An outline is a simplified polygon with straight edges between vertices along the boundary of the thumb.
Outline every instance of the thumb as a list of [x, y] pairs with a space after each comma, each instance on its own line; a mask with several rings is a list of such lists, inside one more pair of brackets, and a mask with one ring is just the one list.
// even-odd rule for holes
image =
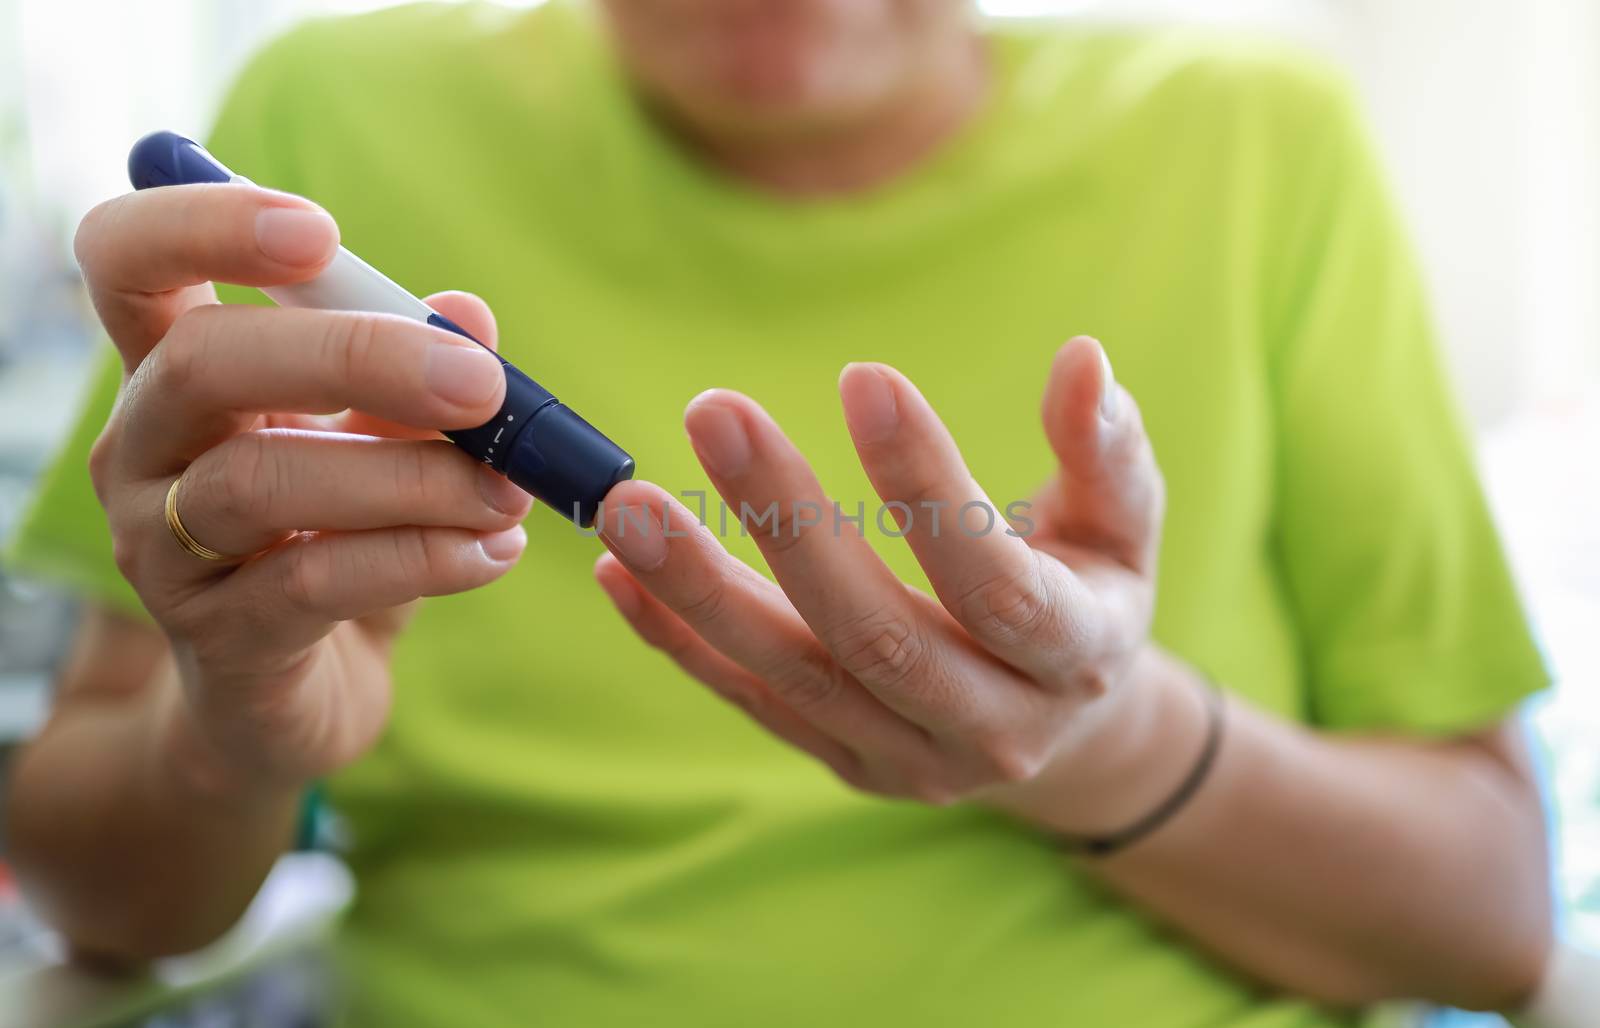
[[1104, 347], [1094, 338], [1079, 335], [1059, 348], [1051, 367], [1042, 407], [1043, 428], [1059, 463], [1059, 476], [1041, 499], [1041, 513], [1062, 540], [1096, 549], [1141, 573], [1153, 572], [1164, 510], [1164, 483], [1134, 398], [1116, 382]]

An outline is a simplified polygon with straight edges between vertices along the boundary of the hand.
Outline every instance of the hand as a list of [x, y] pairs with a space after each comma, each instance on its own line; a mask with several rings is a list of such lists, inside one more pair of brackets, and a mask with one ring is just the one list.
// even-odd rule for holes
[[[998, 520], [984, 533], [985, 511], [1000, 511], [980, 489], [938, 416], [907, 378], [882, 365], [850, 365], [839, 380], [845, 417], [866, 473], [928, 576], [938, 602], [895, 578], [852, 524], [839, 524], [807, 463], [763, 410], [742, 395], [716, 390], [695, 398], [685, 418], [692, 445], [731, 513], [779, 505], [776, 525], [749, 525], [778, 584], [733, 559], [687, 509], [649, 482], [623, 483], [609, 495], [600, 531], [609, 551], [596, 566], [597, 578], [634, 629], [696, 678], [742, 708], [769, 731], [827, 764], [843, 780], [864, 791], [937, 803], [977, 796], [1028, 813], [1034, 791], [1097, 747], [1130, 693], [1135, 667], [1146, 654], [1164, 490], [1136, 405], [1115, 383], [1097, 342], [1081, 337], [1064, 345], [1053, 364], [1044, 398], [1043, 425], [1060, 464], [1056, 476], [1040, 491], [1014, 535]], [[970, 503], [964, 529], [956, 517]]]
[[[151, 189], [114, 199], [89, 212], [74, 244], [98, 314], [122, 355], [126, 374], [122, 395], [91, 455], [90, 471], [109, 521], [119, 567], [170, 641], [183, 688], [161, 743], [198, 785], [294, 787], [353, 760], [374, 741], [388, 714], [390, 644], [417, 598], [476, 588], [506, 573], [522, 552], [529, 497], [437, 436], [437, 430], [477, 426], [493, 416], [504, 394], [504, 376], [494, 356], [455, 334], [392, 316], [218, 305], [211, 280], [263, 287], [312, 279], [335, 253], [339, 235], [332, 219], [305, 200], [244, 184]], [[494, 319], [482, 302], [465, 294], [440, 294], [429, 302], [492, 346]], [[164, 500], [177, 477], [178, 514], [191, 535], [204, 546], [237, 558], [213, 563], [182, 549], [164, 519]]]

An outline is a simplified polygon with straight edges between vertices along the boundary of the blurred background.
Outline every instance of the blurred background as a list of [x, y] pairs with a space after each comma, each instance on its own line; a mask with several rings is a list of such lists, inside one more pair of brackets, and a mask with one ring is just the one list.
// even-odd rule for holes
[[[1551, 782], [1569, 935], [1600, 947], [1600, 284], [1600, 3], [1595, 0], [1078, 0], [986, 0], [991, 16], [1212, 22], [1294, 37], [1335, 56], [1357, 82], [1428, 272], [1438, 320], [1459, 395], [1479, 444], [1479, 463], [1559, 684], [1532, 712]], [[98, 336], [70, 253], [73, 228], [88, 206], [126, 189], [123, 160], [131, 140], [157, 126], [203, 136], [229, 77], [262, 41], [300, 18], [354, 12], [385, 5], [374, 0], [0, 0], [0, 311], [0, 539], [8, 534], [37, 474], [68, 425]], [[72, 614], [70, 601], [42, 587], [8, 579], [0, 567], [0, 755], [39, 723]], [[0, 981], [6, 975], [6, 952], [27, 935], [0, 861], [0, 940]]]

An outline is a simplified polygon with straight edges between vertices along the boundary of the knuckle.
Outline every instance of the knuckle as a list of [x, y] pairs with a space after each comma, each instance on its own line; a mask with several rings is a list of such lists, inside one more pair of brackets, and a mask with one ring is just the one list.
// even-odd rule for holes
[[699, 640], [693, 629], [680, 622], [646, 616], [633, 623], [634, 629], [646, 644], [661, 652], [694, 676], [690, 668]]
[[[763, 549], [774, 555], [785, 553], [798, 547], [808, 534], [816, 530], [823, 522], [820, 505], [814, 506], [806, 502], [785, 502], [781, 501], [766, 509], [771, 511], [771, 531], [762, 531], [757, 524], [751, 524], [751, 534], [756, 535]], [[756, 511], [754, 516], [759, 517], [768, 511]]]
[[178, 640], [201, 664], [219, 667], [237, 666], [240, 658], [238, 647], [241, 636], [248, 634], [255, 636], [281, 611], [268, 609], [259, 593], [218, 593], [214, 590], [196, 589], [162, 597], [158, 619], [163, 629], [171, 638]]
[[1089, 663], [1077, 669], [1071, 677], [1072, 685], [1087, 699], [1097, 699], [1106, 695], [1112, 687], [1111, 675], [1108, 669], [1095, 663]]
[[429, 489], [430, 473], [429, 450], [423, 445], [402, 445], [394, 447], [391, 471], [395, 502], [409, 510], [420, 510], [427, 507], [433, 494]]
[[959, 510], [959, 504], [949, 501], [946, 496], [950, 489], [949, 480], [943, 478], [918, 476], [905, 483], [897, 490], [900, 494], [898, 498], [913, 512], [913, 517], [929, 508], [941, 509], [953, 517]]
[[688, 670], [697, 649], [698, 637], [691, 631], [677, 625], [652, 627], [644, 634], [645, 641], [660, 650], [676, 663]]
[[834, 774], [846, 785], [855, 790], [862, 792], [881, 792], [868, 773], [862, 761], [850, 754], [843, 758], [829, 764]]
[[1164, 474], [1157, 463], [1152, 446], [1147, 439], [1143, 444], [1140, 462], [1145, 468], [1145, 477], [1147, 484], [1146, 510], [1154, 524], [1160, 524], [1165, 511], [1167, 499], [1167, 488]]
[[281, 594], [291, 609], [304, 613], [313, 613], [318, 611], [329, 584], [335, 577], [332, 549], [323, 545], [302, 545], [290, 550], [280, 581]]
[[961, 791], [936, 776], [924, 776], [911, 780], [908, 789], [908, 797], [922, 804], [937, 807], [949, 807], [961, 799]]
[[979, 777], [986, 782], [1018, 783], [1032, 780], [1042, 771], [1046, 757], [1042, 751], [1010, 733], [997, 732], [983, 735], [975, 740], [973, 749], [977, 759]]
[[819, 708], [833, 701], [845, 687], [842, 670], [837, 663], [808, 651], [783, 660], [765, 676], [780, 699], [796, 711], [804, 711]]
[[694, 631], [672, 620], [650, 616], [653, 611], [646, 606], [639, 616], [626, 619], [630, 626], [644, 643], [681, 663], [688, 652], [689, 638]]
[[343, 383], [361, 382], [373, 367], [378, 345], [377, 319], [364, 315], [348, 315], [330, 320], [320, 340], [320, 356], [322, 363], [339, 376]]
[[957, 603], [960, 620], [981, 637], [1009, 642], [1026, 641], [1035, 638], [1054, 621], [1055, 609], [1036, 563], [1030, 560], [1025, 568], [1008, 570], [983, 580], [961, 593]]
[[87, 460], [88, 472], [98, 500], [103, 507], [107, 506], [111, 476], [111, 470], [115, 461], [116, 442], [121, 430], [115, 412], [90, 447]]
[[891, 612], [873, 611], [845, 622], [826, 635], [832, 640], [832, 649], [841, 666], [855, 677], [890, 686], [905, 682], [921, 671], [927, 658], [927, 645], [920, 631], [912, 621]]
[[431, 534], [419, 526], [395, 530], [392, 535], [394, 550], [394, 566], [404, 593], [409, 596], [418, 597], [428, 595], [439, 590], [441, 576], [448, 563], [440, 549], [431, 543]]
[[756, 722], [765, 725], [771, 723], [772, 705], [770, 698], [758, 691], [731, 685], [720, 684], [712, 687], [714, 692], [725, 701], [737, 708]]
[[214, 506], [216, 513], [231, 521], [257, 517], [272, 510], [281, 491], [280, 484], [270, 470], [271, 461], [263, 438], [252, 431], [236, 437], [228, 443], [216, 463], [207, 483], [208, 502]]
[[722, 581], [713, 580], [700, 593], [684, 601], [678, 608], [680, 615], [691, 624], [703, 627], [713, 625], [723, 618], [726, 612], [728, 597], [728, 589]]
[[201, 305], [186, 311], [176, 319], [167, 334], [155, 347], [140, 367], [140, 377], [147, 379], [159, 396], [196, 390], [204, 380], [212, 353], [215, 328], [214, 305]]
[[92, 281], [100, 272], [102, 245], [110, 223], [114, 222], [117, 209], [125, 202], [124, 198], [118, 197], [99, 203], [89, 210], [80, 221], [74, 234], [73, 247], [74, 256], [86, 277]]
[[131, 584], [139, 579], [141, 566], [141, 548], [135, 542], [130, 533], [122, 530], [112, 530], [111, 537], [113, 561], [120, 575]]

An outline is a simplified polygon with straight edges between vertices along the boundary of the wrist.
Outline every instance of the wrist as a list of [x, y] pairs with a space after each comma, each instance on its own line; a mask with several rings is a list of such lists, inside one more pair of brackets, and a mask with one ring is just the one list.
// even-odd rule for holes
[[159, 786], [190, 801], [208, 805], [220, 805], [235, 809], [248, 809], [283, 801], [288, 798], [296, 799], [308, 783], [278, 780], [234, 757], [207, 732], [186, 698], [175, 673], [160, 688], [152, 714], [153, 761]]
[[1208, 684], [1196, 671], [1152, 645], [1144, 647], [1122, 684], [1083, 710], [1086, 721], [1076, 735], [1036, 777], [998, 792], [990, 802], [1046, 830], [1076, 836], [1097, 837], [1121, 831], [1166, 802], [1191, 771], [1204, 748], [1209, 729]]

